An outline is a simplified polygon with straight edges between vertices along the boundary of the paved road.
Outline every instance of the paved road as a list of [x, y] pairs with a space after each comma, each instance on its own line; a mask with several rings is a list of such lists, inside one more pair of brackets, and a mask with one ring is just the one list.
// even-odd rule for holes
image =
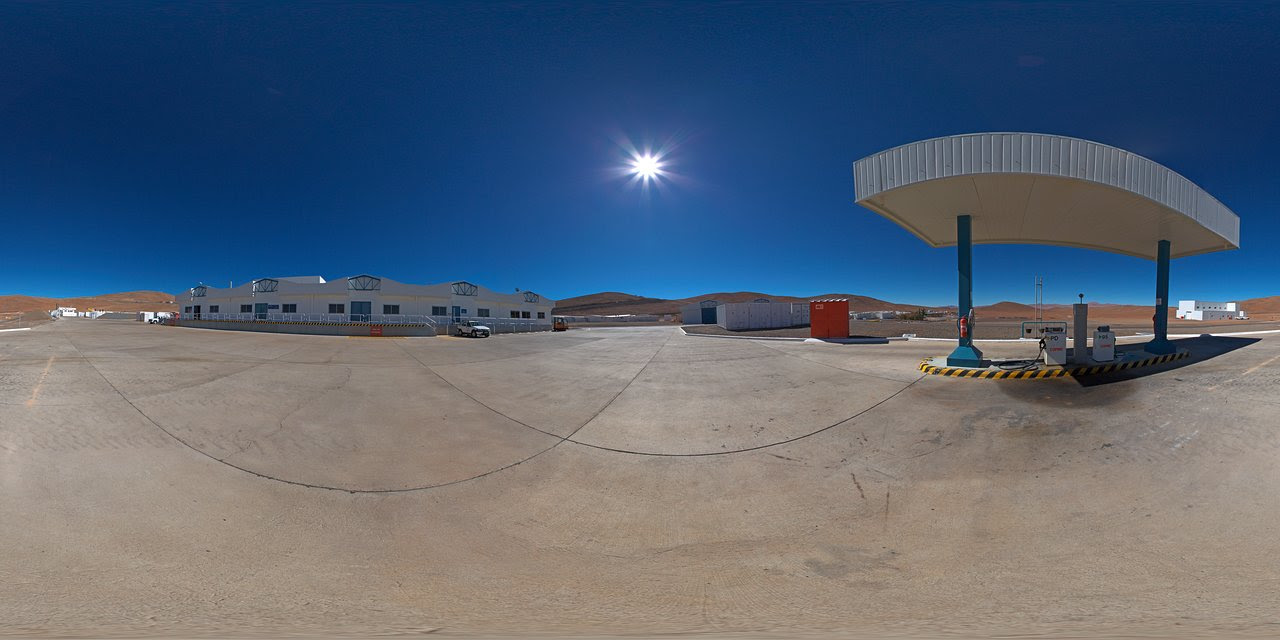
[[[598, 329], [475, 340], [452, 338], [363, 339], [245, 333], [151, 326], [125, 321], [68, 320], [0, 337], [0, 575], [0, 634], [190, 634], [206, 632], [597, 632], [968, 632], [1103, 633], [1117, 630], [1274, 633], [1280, 629], [1280, 464], [1280, 338], [1185, 341], [1198, 357], [1150, 375], [1093, 380], [985, 381], [920, 377], [914, 364], [947, 348], [934, 342], [855, 346], [699, 338], [666, 327]], [[1022, 355], [1026, 345], [991, 345], [991, 355]]]

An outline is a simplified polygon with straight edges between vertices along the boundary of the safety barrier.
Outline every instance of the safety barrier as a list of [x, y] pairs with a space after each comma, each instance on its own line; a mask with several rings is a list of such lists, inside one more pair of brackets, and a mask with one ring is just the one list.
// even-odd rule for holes
[[469, 321], [485, 325], [495, 334], [544, 332], [552, 329], [551, 321], [543, 319], [505, 319], [485, 317], [457, 318], [417, 315], [262, 313], [204, 313], [198, 314], [185, 312], [179, 314], [177, 324], [190, 323], [202, 323], [219, 324], [227, 328], [234, 328], [226, 325], [244, 323], [239, 329], [256, 330], [254, 326], [279, 325], [293, 325], [323, 327], [396, 327], [430, 329], [432, 333], [444, 335], [458, 334], [457, 326]]
[[1010, 370], [942, 367], [929, 364], [929, 359], [922, 361], [918, 367], [920, 371], [926, 374], [948, 377], [990, 379], [1043, 379], [1070, 376], [1074, 377], [1106, 373], [1160, 364], [1182, 359], [1190, 356], [1186, 350], [1177, 353], [1146, 358], [1132, 361], [1101, 365], [1072, 366], [1049, 369]]
[[420, 325], [439, 326], [440, 324], [434, 316], [420, 315], [357, 314], [257, 313], [205, 313], [197, 314], [186, 312], [180, 314], [181, 320], [209, 320], [213, 321], [264, 322], [331, 325], [336, 324]]

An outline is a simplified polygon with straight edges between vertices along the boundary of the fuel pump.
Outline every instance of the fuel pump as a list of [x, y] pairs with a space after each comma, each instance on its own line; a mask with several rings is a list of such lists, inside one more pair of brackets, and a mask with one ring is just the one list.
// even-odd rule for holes
[[1092, 355], [1092, 359], [1096, 362], [1110, 362], [1115, 360], [1115, 347], [1116, 339], [1115, 334], [1108, 325], [1098, 326], [1094, 334], [1094, 343]]
[[1065, 365], [1067, 361], [1066, 332], [1063, 327], [1045, 327], [1042, 340], [1044, 356], [1045, 365]]

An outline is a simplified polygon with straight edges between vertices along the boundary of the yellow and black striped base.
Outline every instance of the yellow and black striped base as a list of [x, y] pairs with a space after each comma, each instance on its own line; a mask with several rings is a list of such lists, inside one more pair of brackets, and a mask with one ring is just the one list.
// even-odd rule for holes
[[962, 378], [1005, 379], [1043, 379], [1069, 376], [1073, 377], [1106, 373], [1161, 364], [1189, 357], [1188, 351], [1180, 351], [1174, 354], [1155, 356], [1130, 361], [1108, 364], [1081, 366], [1074, 366], [1007, 371], [998, 369], [986, 369], [941, 367], [929, 364], [929, 359], [922, 361], [918, 369], [926, 374]]

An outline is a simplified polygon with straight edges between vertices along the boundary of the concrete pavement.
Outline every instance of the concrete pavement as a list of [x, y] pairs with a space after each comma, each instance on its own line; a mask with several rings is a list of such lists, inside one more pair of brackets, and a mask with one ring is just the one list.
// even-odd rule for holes
[[[109, 321], [68, 320], [0, 337], [0, 535], [0, 633], [124, 635], [331, 633], [796, 633], [1274, 633], [1280, 620], [1279, 466], [1280, 338], [1200, 345], [1221, 354], [1149, 375], [1085, 385], [1070, 380], [984, 381], [922, 377], [913, 367], [938, 344], [839, 345], [698, 339], [667, 328], [598, 329], [465, 340], [446, 338], [363, 339], [226, 332]], [[1027, 345], [992, 345], [988, 355], [1032, 356]]]

